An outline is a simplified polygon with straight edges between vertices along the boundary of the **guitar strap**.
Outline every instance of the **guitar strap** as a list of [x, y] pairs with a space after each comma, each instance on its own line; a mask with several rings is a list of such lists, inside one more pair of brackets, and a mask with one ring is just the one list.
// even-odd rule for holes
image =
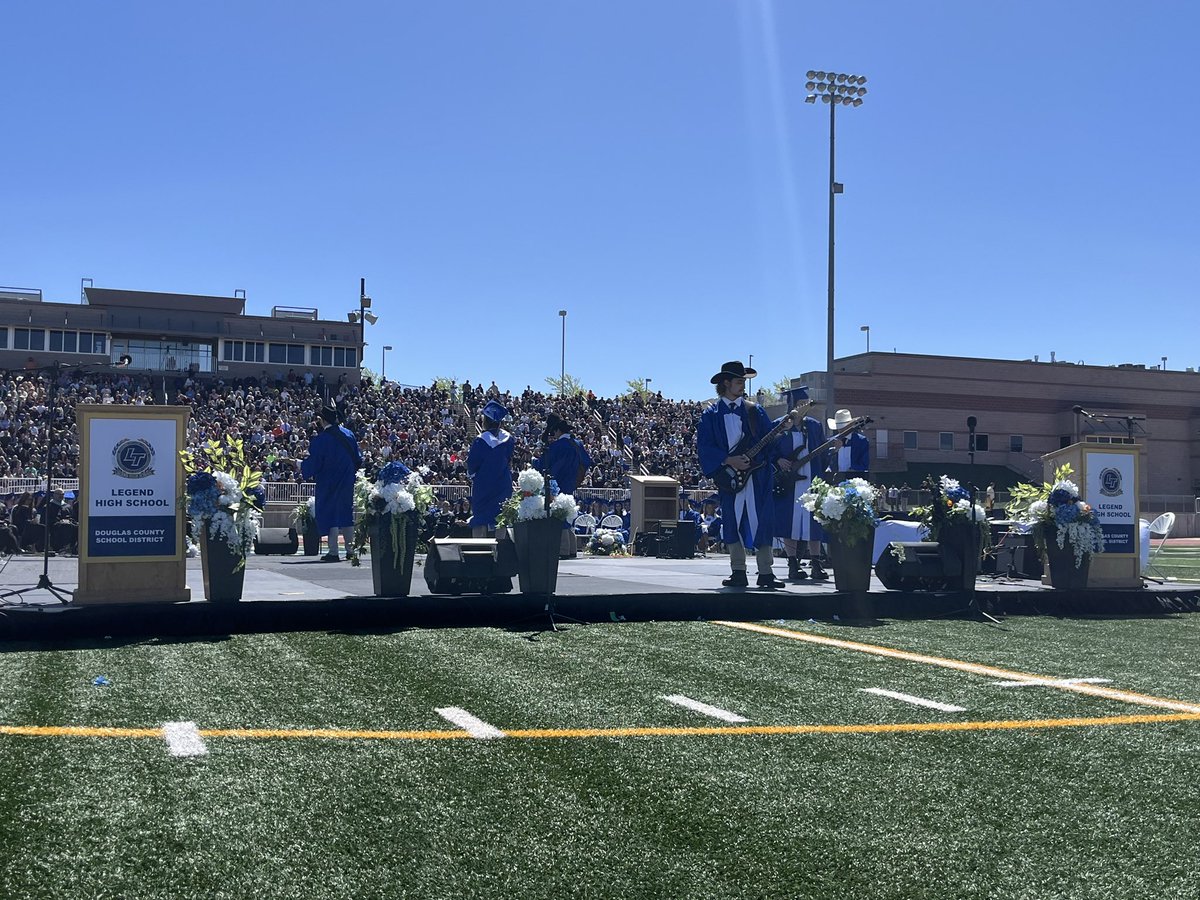
[[355, 452], [353, 445], [338, 425], [331, 425], [332, 431], [350, 456], [356, 470], [363, 466], [363, 460], [361, 454]]
[[752, 443], [757, 443], [760, 435], [761, 424], [756, 413], [757, 404], [745, 399], [743, 403], [746, 414], [746, 421]]

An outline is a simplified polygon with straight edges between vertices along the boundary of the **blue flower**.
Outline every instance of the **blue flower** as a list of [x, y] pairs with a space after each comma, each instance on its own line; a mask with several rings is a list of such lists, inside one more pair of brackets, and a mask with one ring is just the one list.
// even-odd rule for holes
[[188, 477], [186, 485], [186, 491], [189, 496], [193, 496], [216, 491], [216, 483], [215, 479], [211, 473], [207, 471], [199, 471]]
[[1066, 490], [1060, 488], [1052, 491], [1047, 501], [1053, 506], [1058, 506], [1067, 504], [1071, 504], [1077, 501], [1079, 497]]
[[1052, 504], [1053, 512], [1056, 522], [1063, 524], [1069, 524], [1075, 521], [1079, 518], [1080, 512], [1078, 506], [1075, 502]]
[[378, 483], [386, 484], [399, 483], [406, 481], [411, 473], [410, 469], [402, 463], [397, 461], [393, 461], [382, 468], [379, 473], [376, 479]]
[[265, 489], [260, 486], [251, 488], [246, 492], [246, 496], [252, 500], [254, 507], [261, 511], [265, 509], [266, 499], [266, 494]]

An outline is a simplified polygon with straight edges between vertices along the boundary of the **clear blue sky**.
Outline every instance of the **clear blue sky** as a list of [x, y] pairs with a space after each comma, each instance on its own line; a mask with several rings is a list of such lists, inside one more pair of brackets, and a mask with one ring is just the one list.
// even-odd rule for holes
[[825, 367], [828, 107], [803, 104], [808, 68], [867, 74], [865, 105], [838, 111], [838, 355], [862, 351], [868, 323], [873, 350], [1074, 360], [1199, 366], [1200, 178], [1197, 174], [1200, 6], [1190, 2], [864, 2], [843, 5], [759, 0], [571, 0], [341, 3], [6, 3], [0, 21], [6, 40], [0, 219], [0, 284], [41, 288], [49, 300], [76, 301], [82, 276], [103, 287], [225, 295], [246, 288], [250, 313], [267, 314], [273, 305], [315, 306], [330, 319], [356, 308], [361, 275], [382, 319], [368, 330], [367, 364], [375, 370], [388, 343], [388, 376], [412, 383], [443, 376], [539, 387], [560, 369], [560, 308], [567, 309], [566, 369], [602, 395], [624, 390], [626, 379], [648, 377], [670, 397], [703, 397], [721, 361], [749, 356], [767, 381]]

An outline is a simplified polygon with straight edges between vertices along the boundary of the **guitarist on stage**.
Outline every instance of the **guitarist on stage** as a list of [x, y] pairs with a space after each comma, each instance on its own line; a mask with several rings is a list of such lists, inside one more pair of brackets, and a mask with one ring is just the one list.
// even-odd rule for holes
[[[816, 418], [805, 416], [799, 426], [795, 423], [776, 440], [774, 451], [778, 458], [775, 491], [775, 517], [776, 535], [782, 539], [788, 562], [788, 581], [805, 580], [809, 575], [800, 568], [798, 550], [801, 542], [807, 542], [811, 561], [813, 580], [825, 580], [829, 577], [820, 564], [820, 545], [825, 539], [823, 529], [798, 500], [811, 487], [813, 477], [821, 477], [828, 463], [827, 452], [820, 452], [816, 457], [797, 465], [810, 451], [820, 447], [826, 440], [822, 423]], [[786, 392], [789, 408], [808, 397], [806, 386]]]
[[[710, 382], [717, 387], [718, 400], [702, 412], [697, 431], [697, 447], [700, 465], [706, 476], [713, 477], [723, 470], [740, 473], [752, 469], [755, 464], [773, 462], [773, 450], [769, 445], [752, 459], [738, 449], [752, 447], [772, 429], [773, 423], [761, 407], [745, 399], [745, 380], [758, 374], [738, 361], [725, 362]], [[772, 495], [772, 466], [768, 464], [754, 470], [745, 486], [735, 493], [719, 488], [722, 522], [722, 539], [729, 547], [732, 573], [722, 584], [728, 587], [748, 587], [746, 549], [755, 552], [758, 572], [757, 586], [766, 590], [787, 586], [772, 573], [773, 508]]]

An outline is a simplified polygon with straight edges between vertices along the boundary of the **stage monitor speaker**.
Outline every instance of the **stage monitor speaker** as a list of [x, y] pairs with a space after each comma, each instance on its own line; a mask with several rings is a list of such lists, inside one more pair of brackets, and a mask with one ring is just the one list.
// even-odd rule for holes
[[636, 535], [633, 551], [635, 556], [657, 556], [660, 536], [657, 531], [650, 531], [648, 532], [641, 532]]
[[887, 589], [904, 591], [927, 590], [946, 590], [948, 585], [944, 562], [937, 542], [891, 542], [882, 552], [875, 564], [875, 575]]
[[1029, 536], [1029, 542], [1026, 546], [1016, 547], [1013, 560], [1014, 568], [1018, 576], [1030, 579], [1041, 579], [1044, 573], [1044, 566], [1042, 557], [1038, 552], [1033, 544], [1032, 536]]
[[290, 528], [260, 528], [258, 536], [254, 543], [254, 551], [256, 555], [291, 555], [296, 553], [299, 547], [299, 540], [296, 529]]
[[659, 530], [658, 556], [662, 558], [689, 559], [694, 556], [698, 536], [697, 523], [690, 521], [681, 521], [673, 523], [660, 523]]
[[498, 594], [512, 592], [512, 578], [517, 572], [515, 549], [511, 541], [499, 541], [488, 538], [446, 538], [431, 540], [424, 567], [424, 576], [431, 593], [456, 595], [464, 593]]

